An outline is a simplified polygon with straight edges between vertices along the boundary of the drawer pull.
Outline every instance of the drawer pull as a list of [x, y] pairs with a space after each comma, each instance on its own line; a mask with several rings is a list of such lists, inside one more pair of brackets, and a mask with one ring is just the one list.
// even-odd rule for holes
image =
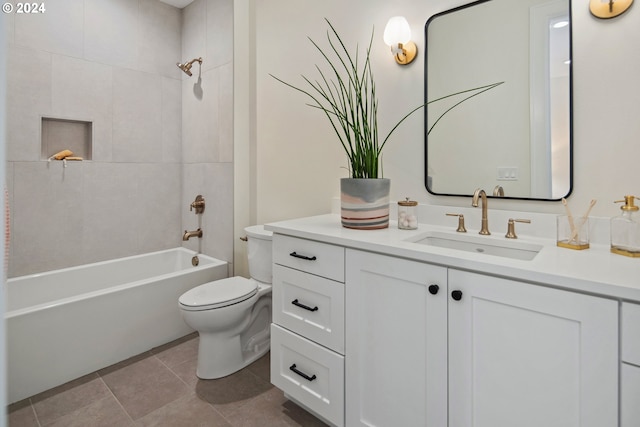
[[298, 299], [296, 299], [291, 302], [292, 304], [309, 311], [313, 312], [318, 310], [318, 307], [316, 306], [312, 308], [299, 302]]
[[292, 364], [289, 369], [305, 379], [309, 381], [312, 381], [316, 379], [317, 378], [315, 374], [311, 376], [309, 376], [306, 374], [300, 371], [296, 368], [296, 364]]
[[295, 252], [290, 253], [290, 256], [301, 259], [305, 260], [314, 261], [317, 259], [316, 256], [314, 256], [310, 257], [298, 254], [294, 251]]

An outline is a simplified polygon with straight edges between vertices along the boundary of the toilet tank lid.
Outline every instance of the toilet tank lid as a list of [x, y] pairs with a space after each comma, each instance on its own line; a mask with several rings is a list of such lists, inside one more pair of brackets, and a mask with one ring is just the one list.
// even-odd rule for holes
[[273, 233], [271, 231], [265, 230], [263, 225], [255, 225], [253, 226], [245, 227], [245, 231], [249, 237], [254, 238], [265, 240], [272, 240]]

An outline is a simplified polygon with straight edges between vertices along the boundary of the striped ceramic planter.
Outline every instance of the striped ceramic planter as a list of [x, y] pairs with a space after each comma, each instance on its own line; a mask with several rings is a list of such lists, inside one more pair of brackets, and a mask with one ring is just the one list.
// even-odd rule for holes
[[378, 229], [387, 228], [389, 223], [389, 204], [390, 180], [385, 178], [376, 179], [342, 178], [340, 183], [341, 191], [341, 219], [343, 227], [357, 229]]

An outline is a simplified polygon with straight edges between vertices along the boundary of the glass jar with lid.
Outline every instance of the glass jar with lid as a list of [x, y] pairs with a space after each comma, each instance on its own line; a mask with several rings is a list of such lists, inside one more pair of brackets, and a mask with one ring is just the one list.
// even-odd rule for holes
[[418, 202], [410, 200], [408, 197], [403, 201], [398, 201], [398, 228], [400, 229], [413, 230], [418, 228], [417, 208]]

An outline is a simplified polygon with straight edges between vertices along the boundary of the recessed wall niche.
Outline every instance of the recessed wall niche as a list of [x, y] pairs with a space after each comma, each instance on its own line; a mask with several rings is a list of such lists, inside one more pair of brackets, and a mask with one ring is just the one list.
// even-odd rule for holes
[[73, 156], [81, 157], [85, 160], [91, 160], [92, 154], [92, 122], [42, 117], [41, 154], [41, 159], [46, 160], [55, 154], [66, 149], [73, 151]]

